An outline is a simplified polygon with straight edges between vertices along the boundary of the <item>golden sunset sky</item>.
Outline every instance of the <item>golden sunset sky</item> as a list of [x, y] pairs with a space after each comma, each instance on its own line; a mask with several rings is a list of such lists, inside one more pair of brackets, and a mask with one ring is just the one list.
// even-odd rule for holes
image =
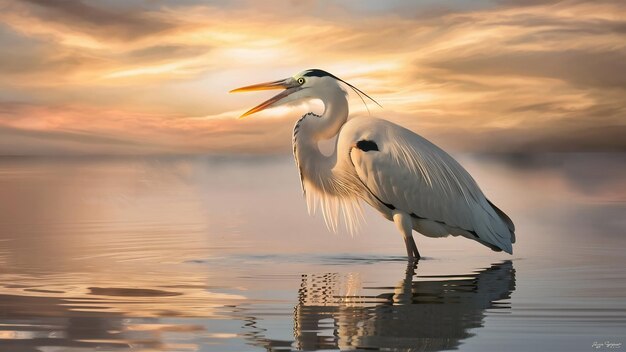
[[[381, 102], [383, 110], [370, 103], [371, 115], [396, 121], [451, 151], [573, 151], [626, 150], [626, 3], [622, 1], [531, 1], [501, 0], [454, 1], [438, 0], [412, 1], [314, 1], [86, 0], [0, 0], [0, 155], [62, 154], [249, 153], [289, 153], [293, 123], [306, 111], [321, 109], [316, 103], [273, 109], [238, 121], [237, 116], [276, 92], [229, 94], [228, 90], [244, 85], [288, 77], [308, 68], [322, 68], [350, 82]], [[352, 116], [367, 114], [364, 105], [355, 95], [350, 98]]]

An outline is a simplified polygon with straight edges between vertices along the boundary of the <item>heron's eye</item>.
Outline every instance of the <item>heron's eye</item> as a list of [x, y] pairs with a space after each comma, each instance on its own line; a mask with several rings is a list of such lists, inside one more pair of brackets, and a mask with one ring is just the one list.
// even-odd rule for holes
[[302, 78], [300, 78], [296, 81], [301, 85], [305, 83], [305, 79], [301, 77]]

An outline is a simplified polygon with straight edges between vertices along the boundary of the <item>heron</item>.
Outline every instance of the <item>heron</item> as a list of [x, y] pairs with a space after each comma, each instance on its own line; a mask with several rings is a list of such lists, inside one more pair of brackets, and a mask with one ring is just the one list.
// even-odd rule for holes
[[[317, 99], [323, 103], [324, 109], [321, 115], [309, 111], [297, 121], [293, 130], [293, 153], [299, 173], [302, 188], [310, 213], [320, 208], [328, 228], [335, 230], [342, 219], [350, 231], [355, 231], [362, 216], [362, 202], [367, 203], [396, 225], [403, 238], [409, 261], [422, 258], [413, 238], [413, 230], [427, 237], [439, 238], [451, 236], [461, 236], [478, 242], [494, 251], [503, 251], [512, 255], [512, 245], [515, 241], [515, 227], [510, 217], [488, 200], [470, 174], [449, 154], [417, 133], [384, 119], [362, 116], [349, 119], [348, 91], [343, 85], [351, 89], [365, 102], [364, 96], [379, 105], [374, 99], [353, 85], [326, 71], [319, 69], [308, 69], [288, 78], [234, 89], [230, 93], [262, 90], [283, 89], [280, 93], [244, 113], [242, 118], [263, 110], [293, 102]], [[331, 155], [320, 150], [319, 142], [336, 138]]]

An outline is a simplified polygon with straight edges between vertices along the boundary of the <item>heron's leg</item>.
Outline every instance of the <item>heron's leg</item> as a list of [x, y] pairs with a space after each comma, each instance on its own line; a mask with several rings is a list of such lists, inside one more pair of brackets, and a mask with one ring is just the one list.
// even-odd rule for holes
[[413, 278], [415, 274], [416, 269], [419, 262], [418, 260], [407, 261], [407, 265], [404, 279], [398, 284], [396, 286], [393, 297], [393, 304], [413, 304]]
[[410, 239], [410, 244], [413, 252], [416, 259], [420, 259], [421, 257], [421, 256], [417, 248], [416, 244], [412, 235], [408, 238]]
[[412, 235], [412, 221], [410, 215], [399, 211], [395, 211], [393, 215], [394, 222], [399, 230], [403, 236], [409, 260], [420, 259], [420, 255]]
[[[421, 257], [416, 245], [416, 244], [412, 235], [410, 234], [408, 238], [408, 242], [407, 246], [410, 246], [411, 250], [414, 255], [415, 259], [420, 259]], [[405, 237], [405, 244], [407, 241], [407, 237]]]

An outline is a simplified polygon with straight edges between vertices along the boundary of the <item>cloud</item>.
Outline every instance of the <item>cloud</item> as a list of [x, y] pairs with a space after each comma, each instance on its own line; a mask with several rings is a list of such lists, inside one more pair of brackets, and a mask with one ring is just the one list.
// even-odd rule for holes
[[[14, 134], [20, 141], [0, 144], [0, 153], [36, 152], [53, 143], [60, 154], [86, 151], [120, 153], [289, 152], [292, 125], [304, 108], [278, 110], [242, 121], [234, 119], [239, 113], [265, 99], [265, 94], [230, 95], [226, 92], [237, 86], [286, 77], [307, 68], [321, 67], [358, 86], [384, 105], [385, 110], [373, 109], [372, 113], [402, 124], [453, 150], [626, 150], [618, 134], [626, 124], [626, 46], [624, 42], [626, 6], [616, 1], [467, 2], [463, 1], [424, 2], [296, 2], [270, 1], [261, 3], [245, 0], [233, 2], [166, 1], [0, 1], [0, 45], [9, 48], [0, 58], [0, 126], [5, 137]], [[361, 101], [352, 95], [351, 110], [355, 116], [368, 114]]]
[[27, 104], [5, 103], [0, 105], [0, 155], [40, 154], [45, 155], [72, 154], [128, 154], [132, 155], [153, 154], [192, 154], [203, 153], [208, 150], [219, 153], [248, 153], [252, 154], [281, 152], [287, 145], [280, 136], [289, 134], [292, 126], [283, 118], [277, 118], [267, 121], [260, 119], [240, 120], [236, 118], [241, 112], [230, 112], [218, 115], [198, 117], [187, 117], [164, 114], [132, 113], [116, 110], [100, 110], [89, 107], [77, 106], [50, 107]]
[[601, 87], [626, 89], [626, 51], [612, 51], [592, 52], [580, 50], [552, 51], [546, 50], [542, 51], [509, 52], [495, 55], [478, 55], [434, 63], [432, 66], [454, 72], [475, 75], [504, 76], [509, 75], [551, 78], [563, 80], [584, 87], [592, 87], [597, 86]]
[[132, 39], [145, 35], [158, 33], [172, 27], [165, 21], [153, 16], [148, 12], [141, 12], [126, 8], [122, 9], [107, 8], [105, 2], [100, 2], [99, 6], [95, 6], [80, 0], [49, 1], [45, 0], [22, 0], [23, 3], [34, 5], [20, 8], [43, 20], [61, 24], [72, 24], [68, 27], [79, 28], [85, 32], [117, 37], [121, 39]]
[[560, 129], [541, 130], [528, 128], [497, 129], [485, 131], [462, 131], [458, 129], [449, 129], [440, 133], [433, 134], [431, 139], [440, 139], [450, 150], [477, 151], [493, 153], [516, 153], [569, 152], [617, 152], [626, 150], [626, 143], [623, 138], [626, 133], [626, 126], [620, 125], [609, 125], [607, 126], [565, 126]]

